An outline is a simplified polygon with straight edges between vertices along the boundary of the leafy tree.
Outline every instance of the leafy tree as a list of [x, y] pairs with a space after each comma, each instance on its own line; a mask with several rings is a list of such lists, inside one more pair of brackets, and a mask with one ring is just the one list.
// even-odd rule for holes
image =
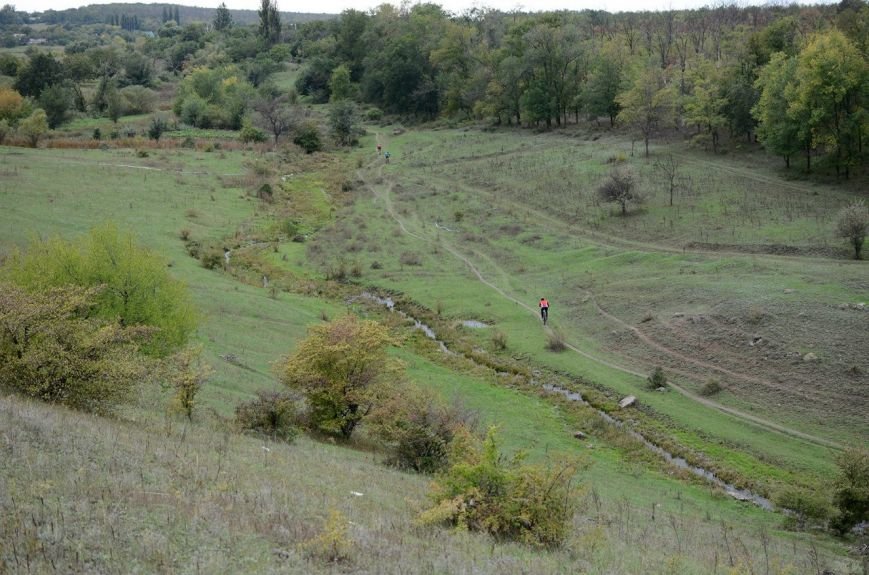
[[610, 119], [610, 125], [614, 126], [616, 118], [621, 109], [617, 97], [625, 88], [624, 68], [623, 57], [618, 47], [613, 44], [609, 43], [604, 46], [594, 62], [583, 95], [584, 107], [587, 113], [594, 117], [605, 116]]
[[270, 46], [274, 44], [280, 40], [281, 30], [281, 24], [280, 17], [276, 0], [261, 0], [261, 5], [258, 13], [260, 21], [259, 26], [259, 36]]
[[347, 99], [352, 98], [354, 94], [354, 87], [351, 81], [350, 71], [348, 67], [342, 64], [333, 70], [329, 81], [330, 101], [335, 102]]
[[146, 87], [139, 85], [125, 86], [119, 91], [124, 111], [128, 114], [143, 114], [152, 112], [156, 105], [158, 97], [154, 91]]
[[605, 182], [598, 189], [598, 194], [602, 201], [616, 203], [620, 205], [622, 217], [627, 215], [627, 207], [629, 203], [637, 204], [642, 202], [644, 198], [637, 188], [635, 175], [629, 168], [620, 168], [612, 171]]
[[137, 52], [130, 52], [121, 59], [121, 64], [123, 71], [119, 79], [121, 86], [134, 85], [149, 87], [153, 85], [154, 69], [152, 63], [147, 57]]
[[357, 141], [357, 137], [360, 132], [358, 112], [354, 102], [347, 100], [342, 100], [331, 105], [329, 113], [329, 121], [332, 132], [339, 145], [346, 146], [352, 145]]
[[47, 116], [45, 111], [41, 109], [37, 109], [29, 116], [19, 122], [18, 129], [18, 133], [27, 140], [28, 144], [33, 148], [37, 147], [39, 141], [49, 130], [49, 126]]
[[10, 122], [14, 122], [25, 114], [27, 108], [24, 98], [14, 89], [4, 87], [0, 89], [0, 120], [6, 120]]
[[321, 56], [314, 56], [308, 61], [306, 66], [300, 73], [295, 83], [295, 87], [299, 94], [310, 96], [315, 103], [324, 103], [329, 101], [330, 97], [330, 83], [332, 71], [334, 67], [332, 59]]
[[5, 141], [8, 136], [12, 131], [11, 127], [6, 119], [0, 119], [0, 145], [3, 145]]
[[837, 533], [844, 535], [859, 523], [869, 521], [869, 450], [865, 448], [850, 448], [839, 454], [837, 458], [837, 464], [839, 468], [839, 476], [836, 481], [836, 486], [833, 498], [833, 502], [838, 512], [831, 521], [831, 525]]
[[642, 135], [645, 146], [645, 157], [649, 156], [649, 141], [651, 137], [661, 124], [672, 118], [675, 100], [672, 89], [666, 85], [663, 72], [657, 68], [649, 68], [640, 71], [630, 88], [617, 97], [617, 102], [622, 108], [618, 115], [618, 119], [636, 130]]
[[256, 96], [255, 89], [241, 76], [241, 72], [236, 66], [224, 66], [217, 68], [197, 68], [185, 77], [179, 87], [173, 107], [175, 114], [188, 124], [202, 128], [217, 127], [236, 129], [241, 127], [247, 109]]
[[307, 399], [312, 426], [318, 431], [348, 439], [362, 418], [374, 405], [376, 386], [398, 376], [398, 367], [388, 358], [387, 347], [394, 342], [385, 326], [369, 320], [359, 320], [354, 316], [348, 316], [309, 328], [307, 338], [301, 342], [293, 355], [283, 361], [280, 367], [280, 380], [290, 388], [300, 390]]
[[232, 17], [230, 12], [226, 6], [225, 2], [221, 2], [221, 3], [216, 10], [215, 17], [213, 23], [214, 29], [218, 31], [224, 31], [229, 29], [232, 25]]
[[715, 154], [718, 150], [720, 130], [727, 122], [724, 112], [727, 102], [726, 98], [721, 95], [720, 91], [722, 84], [720, 74], [712, 63], [707, 60], [703, 59], [698, 61], [695, 67], [689, 74], [692, 90], [685, 98], [684, 106], [686, 123], [695, 124], [704, 131], [704, 135], [711, 143], [712, 150]]
[[853, 247], [855, 251], [855, 259], [861, 259], [861, 253], [863, 245], [869, 225], [869, 210], [863, 200], [857, 200], [841, 210], [839, 213], [837, 221], [837, 233], [839, 237], [846, 238]]
[[63, 85], [59, 84], [55, 84], [43, 90], [38, 100], [39, 105], [46, 113], [49, 129], [55, 129], [66, 120], [68, 111], [71, 106], [71, 92]]
[[810, 133], [812, 142], [825, 146], [833, 156], [837, 172], [842, 168], [848, 178], [850, 167], [857, 163], [859, 150], [866, 131], [866, 116], [865, 101], [869, 79], [869, 71], [864, 57], [844, 34], [834, 29], [814, 36], [798, 56], [793, 83], [786, 92], [789, 103], [789, 115], [806, 120], [801, 125], [800, 130]]
[[52, 85], [60, 83], [63, 78], [63, 65], [51, 53], [35, 51], [30, 54], [27, 62], [19, 72], [15, 85], [15, 89], [24, 96], [38, 98], [44, 89]]
[[1, 273], [8, 280], [31, 291], [37, 291], [69, 285], [84, 287], [105, 286], [96, 298], [93, 312], [98, 317], [116, 321], [123, 326], [143, 325], [155, 327], [159, 330], [143, 349], [153, 356], [165, 356], [183, 346], [195, 329], [197, 320], [186, 286], [169, 276], [164, 260], [152, 252], [136, 245], [131, 234], [120, 232], [114, 225], [106, 224], [75, 240], [67, 241], [57, 238], [32, 242], [25, 251], [13, 251]]
[[450, 467], [435, 480], [431, 497], [435, 505], [423, 513], [420, 519], [424, 523], [445, 523], [466, 529], [488, 532], [496, 538], [518, 541], [535, 547], [552, 548], [560, 546], [568, 536], [575, 508], [576, 489], [573, 482], [580, 463], [572, 461], [553, 467], [525, 464], [523, 452], [506, 459], [499, 449], [495, 430], [491, 428], [483, 444], [468, 432], [459, 430], [451, 445]]
[[144, 365], [136, 352], [138, 342], [146, 340], [153, 330], [140, 327], [128, 327], [91, 316], [90, 312], [97, 304], [100, 288], [67, 287], [28, 291], [12, 284], [0, 284], [0, 386], [44, 401], [60, 403], [89, 411], [104, 412], [127, 398], [144, 374]]
[[800, 131], [800, 119], [789, 113], [789, 105], [785, 89], [793, 82], [796, 68], [796, 59], [787, 57], [784, 53], [775, 53], [767, 66], [761, 69], [755, 85], [760, 93], [758, 102], [752, 111], [758, 122], [758, 138], [770, 152], [780, 155], [784, 158], [786, 166], [790, 167], [790, 157], [803, 149], [811, 149], [810, 140], [805, 139], [809, 134]]

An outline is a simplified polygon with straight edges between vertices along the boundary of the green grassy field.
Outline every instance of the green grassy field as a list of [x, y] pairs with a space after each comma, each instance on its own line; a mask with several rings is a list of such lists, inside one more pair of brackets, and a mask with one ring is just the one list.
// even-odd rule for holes
[[[589, 492], [566, 550], [540, 554], [466, 534], [452, 535], [411, 524], [428, 480], [384, 469], [374, 454], [302, 440], [289, 448], [228, 435], [219, 419], [258, 389], [277, 386], [270, 365], [293, 347], [309, 325], [348, 310], [346, 301], [269, 289], [233, 278], [233, 257], [257, 257], [301, 282], [319, 281], [325, 268], [340, 259], [360, 267], [359, 292], [368, 284], [402, 292], [429, 309], [441, 309], [444, 323], [476, 318], [494, 327], [457, 332], [488, 350], [494, 329], [506, 334], [509, 356], [606, 388], [615, 398], [634, 393], [648, 410], [637, 415], [645, 429], [672, 437], [682, 447], [702, 455], [709, 465], [763, 487], [790, 482], [811, 486], [827, 482], [834, 471], [830, 449], [752, 425], [677, 394], [643, 391], [642, 379], [606, 364], [644, 373], [657, 359], [652, 352], [630, 345], [593, 302], [633, 326], [651, 309], [658, 324], [678, 313], [701, 314], [746, 298], [763, 325], [777, 305], [799, 297], [809, 313], [860, 297], [866, 269], [846, 261], [681, 252], [675, 239], [661, 235], [652, 247], [628, 233], [618, 236], [610, 221], [587, 232], [557, 205], [541, 211], [533, 199], [473, 181], [484, 176], [480, 169], [463, 179], [456, 163], [557, 148], [555, 143], [523, 133], [463, 136], [449, 131], [410, 133], [387, 142], [396, 160], [386, 168], [373, 157], [373, 138], [343, 161], [350, 166], [359, 155], [364, 165], [351, 197], [334, 193], [337, 175], [325, 163], [318, 173], [250, 152], [166, 150], [141, 159], [131, 150], [29, 150], [0, 147], [0, 253], [25, 244], [29, 236], [75, 235], [110, 219], [168, 259], [173, 275], [188, 283], [204, 319], [197, 336], [217, 373], [202, 392], [206, 411], [189, 432], [157, 406], [163, 400], [149, 396], [114, 423], [3, 398], [4, 422], [19, 431], [14, 444], [39, 445], [33, 437], [54, 437], [59, 426], [77, 430], [67, 438], [50, 439], [40, 465], [27, 473], [45, 478], [35, 484], [16, 472], [0, 476], [16, 501], [15, 516], [40, 512], [28, 502], [40, 495], [62, 507], [77, 505], [77, 481], [91, 482], [124, 501], [133, 512], [113, 520], [106, 500], [92, 504], [104, 519], [75, 544], [99, 548], [98, 568], [138, 564], [143, 571], [223, 561], [241, 571], [331, 572], [332, 567], [304, 557], [297, 544], [313, 536], [329, 508], [338, 508], [352, 521], [350, 535], [360, 546], [348, 569], [398, 573], [397, 565], [412, 564], [411, 572], [586, 572], [707, 573], [715, 566], [748, 572], [771, 560], [773, 573], [806, 572], [814, 560], [839, 570], [848, 569], [842, 546], [823, 536], [780, 532], [781, 517], [734, 501], [701, 482], [681, 479], [648, 454], [629, 459], [629, 449], [600, 432], [587, 447], [573, 439], [572, 431], [598, 419], [590, 410], [575, 410], [520, 386], [508, 386], [488, 369], [457, 366], [419, 342], [395, 351], [407, 363], [409, 377], [479, 410], [483, 421], [500, 426], [507, 450], [527, 449], [533, 457], [581, 451], [592, 465], [582, 476]], [[823, 427], [793, 405], [761, 406], [756, 396], [731, 383], [715, 401], [799, 428], [826, 440], [844, 441], [867, 436], [865, 415], [842, 413], [842, 420]], [[589, 354], [548, 352], [533, 306], [541, 294], [553, 301], [554, 324], [573, 345]], [[187, 254], [180, 230], [197, 240], [230, 249], [230, 273], [206, 270]], [[67, 442], [92, 443], [91, 461], [113, 460], [119, 473], [107, 478], [85, 468], [78, 479], [60, 474], [83, 455]], [[280, 187], [280, 201], [267, 206], [250, 195], [250, 173], [264, 170]], [[275, 249], [259, 250], [247, 238], [273, 237], [287, 222], [311, 238], [303, 244], [285, 235]], [[693, 365], [675, 362], [669, 372], [674, 381], [694, 391], [705, 381]], [[202, 542], [211, 528], [222, 531], [219, 555], [202, 556]], [[8, 539], [24, 543], [34, 534], [12, 522], [3, 524]], [[46, 555], [71, 562], [71, 543], [60, 538]], [[180, 501], [189, 512], [168, 520], [160, 511]], [[426, 146], [438, 149], [437, 162], [418, 160]], [[353, 306], [358, 312], [380, 316], [378, 310]], [[25, 449], [16, 458], [34, 457]], [[366, 491], [360, 500], [349, 491]]]

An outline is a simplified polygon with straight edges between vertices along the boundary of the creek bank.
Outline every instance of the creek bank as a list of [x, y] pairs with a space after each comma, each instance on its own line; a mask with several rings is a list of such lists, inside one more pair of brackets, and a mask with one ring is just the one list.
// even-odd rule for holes
[[[766, 510], [775, 510], [770, 500], [749, 490], [740, 488], [721, 479], [710, 470], [690, 464], [687, 460], [671, 453], [654, 443], [637, 431], [629, 428], [624, 422], [595, 407], [585, 400], [579, 392], [549, 383], [544, 383], [541, 388], [547, 393], [560, 395], [572, 402], [577, 402], [592, 408], [605, 421], [621, 429], [639, 441], [649, 450], [660, 456], [668, 463], [677, 468], [686, 470], [722, 489], [730, 496], [739, 501], [750, 502]], [[354, 301], [360, 299], [367, 300], [386, 307], [391, 312], [397, 313], [403, 317], [413, 321], [415, 328], [421, 330], [428, 337], [438, 343], [440, 350], [444, 353], [455, 355], [453, 351], [449, 350], [444, 342], [438, 338], [433, 328], [403, 311], [396, 308], [394, 300], [388, 296], [383, 297], [366, 291], [347, 301]], [[533, 378], [529, 380], [532, 385], [541, 385]], [[498, 370], [498, 374], [512, 375]], [[469, 320], [462, 323], [466, 325], [474, 320]]]

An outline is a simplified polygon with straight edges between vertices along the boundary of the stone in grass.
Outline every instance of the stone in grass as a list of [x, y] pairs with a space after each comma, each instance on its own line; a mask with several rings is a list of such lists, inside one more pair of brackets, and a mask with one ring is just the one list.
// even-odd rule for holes
[[819, 360], [818, 356], [814, 353], [812, 352], [808, 352], [810, 353], [806, 353], [803, 357], [803, 361], [808, 362], [814, 362], [819, 361]]
[[626, 408], [631, 406], [636, 403], [636, 397], [631, 395], [630, 395], [620, 400], [619, 405], [620, 408]]
[[573, 434], [574, 439], [583, 440], [587, 439], [587, 434], [581, 431], [575, 431]]

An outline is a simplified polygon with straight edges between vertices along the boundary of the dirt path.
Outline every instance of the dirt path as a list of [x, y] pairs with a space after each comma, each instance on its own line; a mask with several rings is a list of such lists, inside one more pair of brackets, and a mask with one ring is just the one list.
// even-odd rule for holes
[[[383, 202], [385, 210], [405, 234], [425, 242], [439, 242], [441, 246], [454, 257], [464, 263], [479, 282], [487, 286], [505, 299], [519, 305], [537, 317], [537, 310], [521, 300], [514, 297], [502, 288], [486, 278], [470, 259], [444, 239], [432, 238], [410, 231], [395, 210], [390, 197], [394, 182], [379, 185], [374, 183], [361, 171], [357, 174], [369, 188], [377, 199]], [[707, 398], [699, 396], [676, 384], [671, 383], [670, 387], [689, 399], [706, 407], [725, 413], [742, 421], [751, 423], [766, 429], [821, 446], [842, 449], [840, 444], [778, 424], [769, 420], [728, 407]], [[621, 326], [630, 330], [645, 343], [674, 359], [752, 382], [763, 381], [715, 365], [688, 357], [656, 342], [638, 329], [607, 312], [597, 304], [592, 293], [587, 292], [600, 314]], [[645, 374], [609, 361], [589, 353], [568, 342], [565, 342], [568, 349], [596, 363], [633, 376], [645, 379]], [[378, 179], [383, 180], [383, 164], [379, 164], [376, 173]], [[377, 142], [381, 144], [381, 134], [377, 133]]]

